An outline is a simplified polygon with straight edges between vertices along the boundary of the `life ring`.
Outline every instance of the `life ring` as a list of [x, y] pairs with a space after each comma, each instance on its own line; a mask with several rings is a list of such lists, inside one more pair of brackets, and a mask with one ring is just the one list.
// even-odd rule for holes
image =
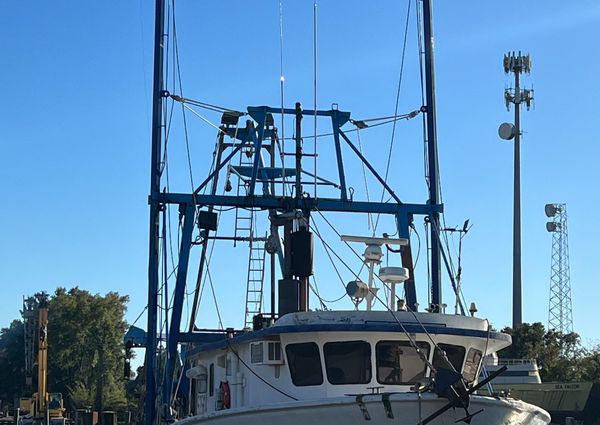
[[221, 381], [220, 386], [220, 390], [222, 397], [222, 408], [225, 409], [229, 409], [231, 406], [231, 393], [229, 383], [226, 381]]

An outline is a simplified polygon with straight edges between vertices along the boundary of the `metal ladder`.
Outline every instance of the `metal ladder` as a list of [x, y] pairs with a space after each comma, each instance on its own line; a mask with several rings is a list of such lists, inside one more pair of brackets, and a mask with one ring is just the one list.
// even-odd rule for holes
[[[257, 238], [255, 232], [255, 212], [251, 210], [236, 208], [235, 226], [234, 233], [234, 246], [241, 240], [247, 240], [249, 244], [249, 249], [247, 273], [247, 282], [245, 308], [244, 328], [252, 328], [253, 324], [253, 317], [261, 312], [262, 308], [263, 287], [265, 271], [265, 259], [266, 255], [265, 246], [266, 235], [264, 238]], [[248, 154], [248, 149], [243, 149], [240, 153], [239, 166], [253, 166], [253, 154]], [[242, 178], [238, 176], [237, 193], [238, 196], [246, 196], [248, 188], [246, 184]]]
[[249, 244], [249, 251], [247, 275], [247, 279], [246, 302], [244, 328], [252, 328], [253, 324], [253, 317], [261, 312], [262, 308], [263, 287], [265, 271], [265, 261], [266, 253], [264, 241], [251, 238]]
[[[254, 231], [254, 213], [250, 210], [236, 207], [235, 212], [234, 246], [237, 246], [237, 243], [240, 238], [247, 238], [252, 239]], [[248, 155], [246, 149], [242, 149], [240, 152], [239, 166], [253, 166], [252, 154]], [[246, 196], [248, 188], [244, 180], [238, 176], [237, 191], [237, 196]]]

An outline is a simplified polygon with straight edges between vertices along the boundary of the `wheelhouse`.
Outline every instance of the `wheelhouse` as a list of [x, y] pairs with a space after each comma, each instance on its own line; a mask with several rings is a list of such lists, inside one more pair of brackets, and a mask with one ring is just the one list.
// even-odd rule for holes
[[476, 381], [483, 357], [510, 344], [510, 336], [490, 331], [486, 321], [475, 318], [437, 314], [397, 312], [352, 312], [317, 312], [295, 313], [284, 316], [271, 327], [230, 337], [222, 340], [197, 345], [188, 351], [188, 371], [186, 375], [190, 379], [189, 414], [200, 415], [224, 409], [271, 404], [295, 400], [309, 400], [343, 396], [349, 394], [367, 394], [383, 392], [410, 392], [418, 384], [428, 379], [432, 375], [431, 367], [453, 369], [461, 373], [468, 385]]

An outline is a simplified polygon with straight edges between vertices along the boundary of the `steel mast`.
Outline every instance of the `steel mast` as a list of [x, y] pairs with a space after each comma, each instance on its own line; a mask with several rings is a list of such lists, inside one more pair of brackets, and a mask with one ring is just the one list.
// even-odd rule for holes
[[155, 373], [156, 365], [157, 337], [157, 303], [159, 279], [159, 256], [160, 212], [162, 208], [162, 204], [159, 199], [161, 182], [161, 148], [163, 88], [164, 48], [163, 44], [165, 0], [156, 0], [155, 17], [154, 50], [153, 112], [152, 121], [151, 174], [149, 201], [150, 205], [148, 282], [147, 329], [145, 359], [146, 392], [144, 405], [145, 409], [145, 425], [153, 425], [156, 420], [156, 377]]
[[[437, 143], [436, 110], [435, 87], [433, 19], [432, 12], [432, 0], [422, 0], [423, 21], [425, 81], [426, 103], [423, 107], [426, 117], [426, 131], [428, 168], [429, 204], [436, 205], [440, 203], [438, 154]], [[432, 312], [439, 312], [442, 301], [441, 276], [441, 258], [439, 212], [434, 211], [429, 215], [430, 225], [431, 253], [431, 304], [430, 308]]]

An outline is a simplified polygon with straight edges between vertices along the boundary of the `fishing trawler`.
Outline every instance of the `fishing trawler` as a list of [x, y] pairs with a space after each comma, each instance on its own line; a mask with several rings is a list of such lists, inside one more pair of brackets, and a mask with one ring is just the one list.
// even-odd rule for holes
[[[457, 299], [454, 314], [447, 314], [442, 299], [442, 267], [448, 264], [441, 233], [441, 203], [438, 168], [431, 0], [418, 1], [419, 37], [422, 42], [423, 103], [412, 112], [359, 121], [335, 105], [328, 109], [304, 109], [299, 102], [293, 107], [254, 106], [239, 111], [183, 97], [174, 87], [165, 88], [165, 48], [171, 23], [165, 21], [165, 0], [156, 1], [153, 131], [151, 174], [148, 326], [145, 341], [145, 424], [177, 420], [183, 425], [208, 424], [335, 424], [448, 424], [458, 422], [477, 424], [549, 424], [549, 415], [538, 407], [507, 397], [477, 395], [477, 390], [503, 372], [502, 368], [478, 382], [483, 357], [510, 345], [510, 336], [491, 330], [488, 321], [477, 317], [474, 303], [467, 312], [453, 273], [448, 275]], [[423, 116], [428, 200], [425, 204], [404, 203], [388, 182], [388, 175], [381, 176], [350, 136], [377, 124], [393, 124]], [[167, 162], [165, 129], [172, 127], [165, 112], [168, 101], [210, 123], [196, 108], [204, 108], [220, 114], [215, 145], [209, 175], [190, 193], [172, 192], [161, 183]], [[204, 284], [213, 285], [209, 269], [214, 245], [228, 242], [248, 247], [245, 310], [243, 328], [204, 329], [198, 306]], [[344, 295], [352, 307], [336, 310], [327, 307], [315, 283], [315, 241], [319, 241], [341, 280], [347, 276]], [[411, 240], [415, 217], [424, 217], [428, 239], [429, 266], [431, 271], [429, 303], [422, 312], [417, 301], [414, 252]], [[341, 234], [326, 216], [331, 213], [387, 216], [391, 236], [371, 228], [369, 236]], [[344, 155], [352, 155], [390, 201], [361, 200], [351, 185]], [[199, 249], [199, 265], [189, 326], [183, 331], [182, 319], [192, 247]], [[168, 273], [169, 210], [175, 209], [180, 231], [178, 261], [170, 261], [176, 271]], [[337, 235], [334, 241], [326, 239], [316, 222], [326, 223]], [[317, 138], [329, 138], [330, 154], [317, 153]], [[302, 119], [314, 119], [313, 136], [303, 136]], [[356, 256], [353, 262], [344, 259], [331, 244], [336, 243]], [[284, 137], [287, 121], [293, 122], [293, 137]], [[304, 144], [313, 139], [315, 152], [305, 153]], [[316, 133], [325, 123], [331, 127], [325, 134]], [[164, 356], [157, 356], [163, 337], [165, 346]], [[232, 268], [240, 255], [227, 258]], [[308, 170], [306, 158], [314, 160], [314, 168]], [[268, 230], [264, 236], [258, 230], [262, 222]], [[319, 308], [310, 308], [311, 298], [319, 302]], [[229, 216], [233, 224], [229, 228], [223, 223]], [[161, 311], [167, 312], [164, 322], [159, 321]], [[159, 368], [158, 358], [164, 358], [164, 369]], [[176, 280], [170, 296], [170, 279]], [[359, 255], [355, 244], [365, 250]], [[385, 254], [389, 263], [381, 264]]]

